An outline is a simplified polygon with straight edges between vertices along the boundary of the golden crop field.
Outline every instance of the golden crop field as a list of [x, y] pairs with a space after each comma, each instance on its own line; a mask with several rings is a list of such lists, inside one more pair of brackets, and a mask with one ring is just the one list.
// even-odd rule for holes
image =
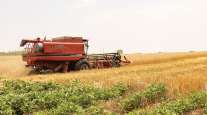
[[[52, 82], [56, 83], [67, 84], [71, 81], [75, 80], [79, 80], [84, 83], [89, 84], [101, 88], [109, 88], [118, 83], [122, 83], [128, 86], [128, 90], [125, 96], [132, 94], [130, 93], [141, 91], [145, 88], [151, 84], [163, 83], [166, 87], [168, 91], [166, 96], [170, 99], [174, 99], [180, 96], [184, 96], [196, 91], [202, 91], [207, 92], [207, 52], [190, 52], [184, 53], [166, 53], [144, 54], [130, 54], [126, 55], [132, 62], [131, 64], [123, 66], [119, 68], [99, 69], [76, 72], [71, 72], [66, 74], [62, 73], [42, 74], [29, 74], [30, 69], [24, 67], [25, 63], [21, 61], [21, 56], [0, 56], [0, 77], [1, 81], [8, 80], [38, 81], [43, 82]], [[105, 102], [100, 103], [99, 105], [108, 110], [118, 112], [122, 111], [118, 107], [117, 99], [113, 99], [113, 100]], [[202, 114], [202, 112], [200, 112], [200, 108], [197, 108], [195, 113]], [[193, 114], [194, 111], [189, 113], [189, 114]]]

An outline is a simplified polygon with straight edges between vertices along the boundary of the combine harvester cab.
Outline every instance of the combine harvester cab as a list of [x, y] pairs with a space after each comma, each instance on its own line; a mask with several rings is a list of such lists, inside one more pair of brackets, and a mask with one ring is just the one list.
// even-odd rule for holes
[[34, 40], [23, 39], [21, 42], [20, 47], [24, 47], [25, 51], [23, 55], [22, 54], [23, 60], [23, 61], [27, 62], [27, 67], [32, 67], [35, 71], [42, 72], [48, 71], [57, 72], [67, 72], [73, 70], [83, 70], [95, 68], [103, 68], [118, 67], [124, 64], [127, 64], [131, 62], [124, 56], [124, 62], [121, 58], [121, 56], [119, 53], [115, 53], [95, 54], [89, 55], [87, 54], [88, 48], [88, 40], [84, 39], [81, 37], [67, 37], [62, 37], [54, 38], [51, 40], [45, 40], [47, 39], [42, 40], [38, 38]]

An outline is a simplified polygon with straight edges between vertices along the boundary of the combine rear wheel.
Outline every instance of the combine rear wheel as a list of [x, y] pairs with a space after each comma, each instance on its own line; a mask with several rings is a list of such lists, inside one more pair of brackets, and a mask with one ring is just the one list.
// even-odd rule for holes
[[78, 60], [80, 61], [76, 62], [75, 66], [75, 70], [85, 70], [90, 69], [90, 66], [87, 60], [85, 59], [81, 59], [83, 60]]

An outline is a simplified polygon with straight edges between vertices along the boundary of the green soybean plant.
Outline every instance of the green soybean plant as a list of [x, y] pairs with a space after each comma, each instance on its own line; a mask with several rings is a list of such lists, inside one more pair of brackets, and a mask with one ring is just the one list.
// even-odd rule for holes
[[144, 91], [133, 94], [121, 101], [121, 106], [123, 111], [128, 112], [138, 108], [140, 108], [144, 106], [144, 103], [151, 103], [156, 101], [154, 100], [159, 100], [165, 97], [166, 91], [167, 91], [165, 86], [162, 84], [153, 84], [151, 85], [145, 89], [144, 90]]
[[82, 113], [87, 110], [93, 113], [99, 112], [102, 109], [95, 108], [95, 106], [99, 100], [108, 100], [122, 95], [127, 89], [125, 85], [121, 84], [117, 84], [108, 89], [102, 88], [98, 88], [91, 85], [86, 85], [76, 80], [71, 82], [67, 85], [63, 85], [52, 83], [27, 82], [21, 81], [5, 81], [4, 85], [0, 90], [0, 115], [13, 115], [34, 114], [44, 114], [48, 115], [53, 114], [61, 115], [75, 113]]
[[204, 107], [204, 113], [207, 114], [207, 101]]
[[207, 93], [205, 92], [196, 92], [198, 93], [194, 93], [189, 96], [184, 98], [176, 99], [176, 100], [165, 103], [158, 107], [154, 110], [156, 112], [154, 113], [164, 114], [169, 113], [173, 113], [181, 115], [185, 113], [185, 112], [189, 112], [196, 109], [197, 108], [205, 108], [205, 104], [207, 101]]

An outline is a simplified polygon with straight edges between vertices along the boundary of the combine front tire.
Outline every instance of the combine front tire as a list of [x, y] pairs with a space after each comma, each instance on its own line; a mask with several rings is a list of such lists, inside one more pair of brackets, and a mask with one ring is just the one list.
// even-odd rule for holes
[[78, 60], [80, 61], [76, 62], [75, 66], [75, 70], [85, 70], [90, 69], [90, 65], [86, 59], [81, 59], [83, 60]]

